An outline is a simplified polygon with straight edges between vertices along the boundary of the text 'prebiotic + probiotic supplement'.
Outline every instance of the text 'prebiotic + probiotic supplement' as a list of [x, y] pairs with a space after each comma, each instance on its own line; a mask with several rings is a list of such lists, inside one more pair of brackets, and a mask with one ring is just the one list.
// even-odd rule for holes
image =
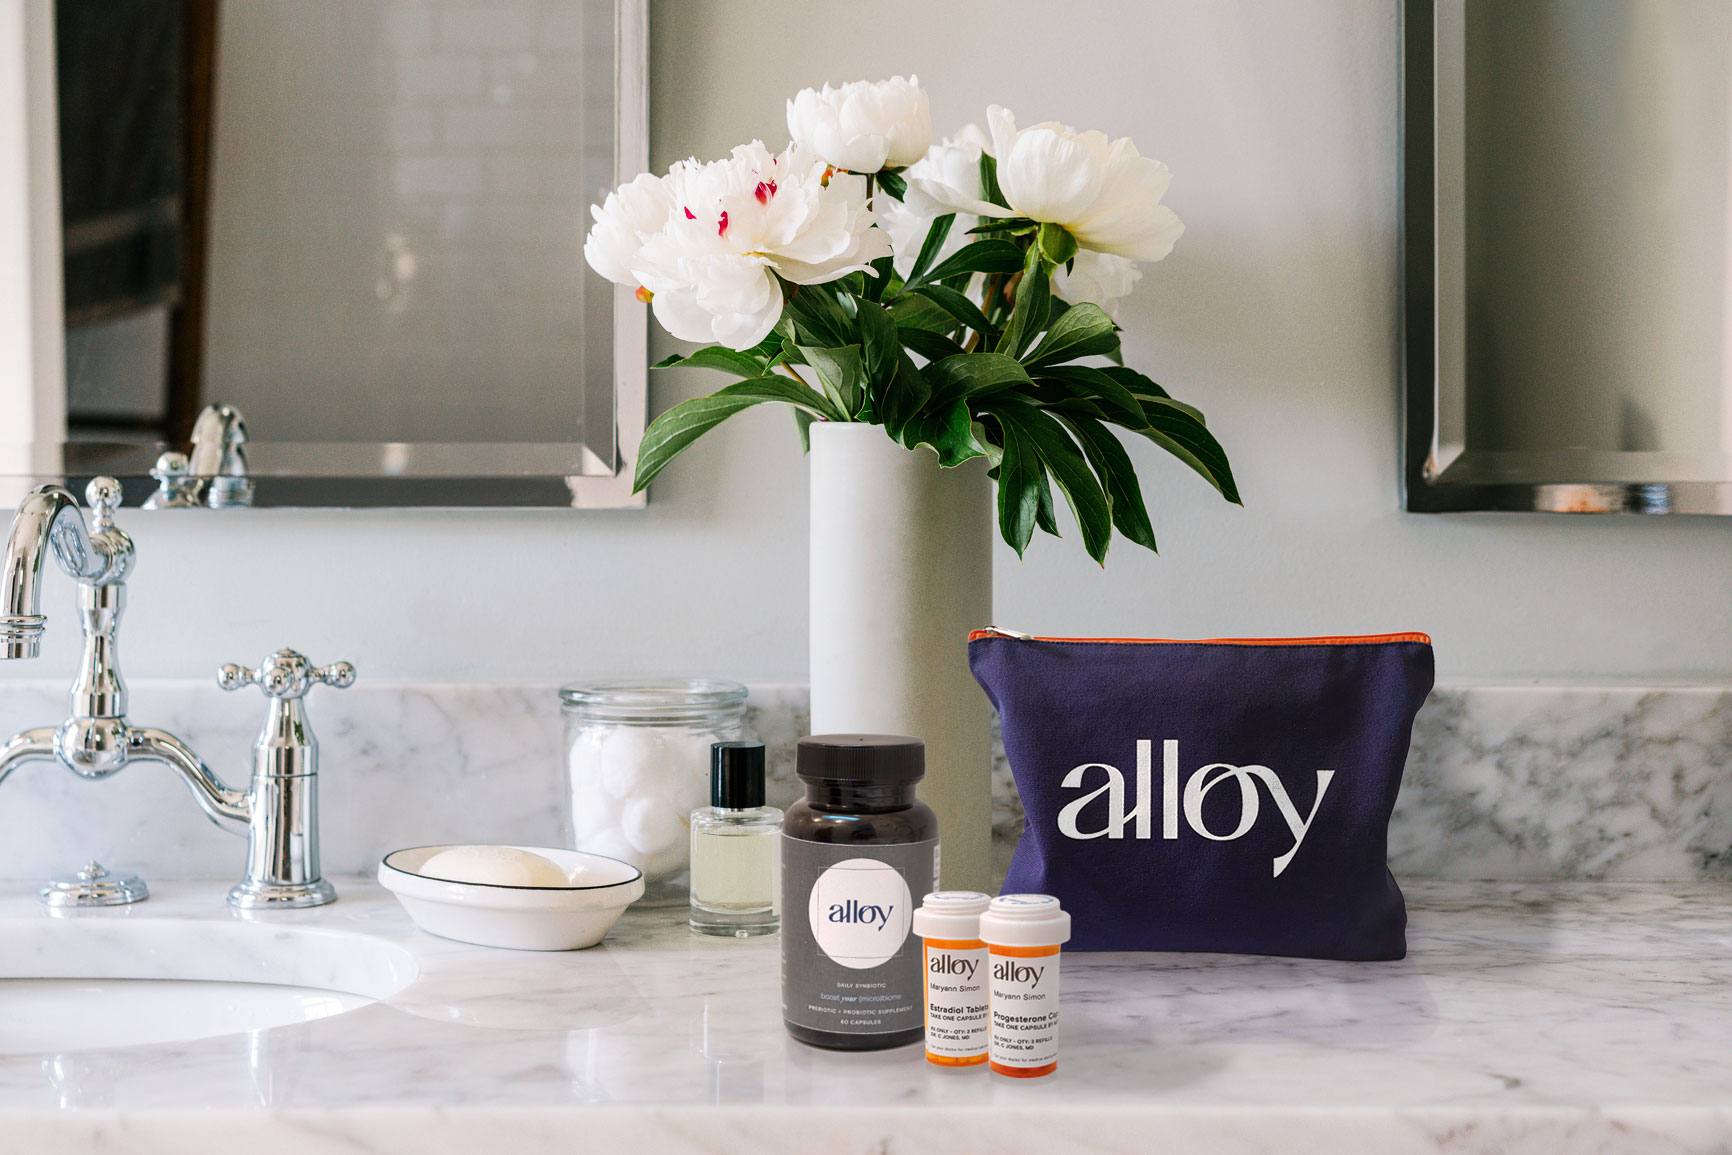
[[1024, 1078], [1048, 1075], [1057, 1069], [1059, 1009], [1060, 945], [1070, 938], [1070, 915], [1062, 910], [1057, 899], [1046, 895], [1019, 894], [995, 897], [979, 919], [979, 935], [988, 946], [989, 1030], [989, 1067], [998, 1074]]
[[913, 917], [913, 932], [923, 939], [924, 1001], [926, 1056], [929, 1063], [946, 1067], [984, 1066], [988, 1060], [988, 948], [979, 935], [979, 918], [992, 901], [986, 894], [972, 891], [941, 891], [928, 894]]

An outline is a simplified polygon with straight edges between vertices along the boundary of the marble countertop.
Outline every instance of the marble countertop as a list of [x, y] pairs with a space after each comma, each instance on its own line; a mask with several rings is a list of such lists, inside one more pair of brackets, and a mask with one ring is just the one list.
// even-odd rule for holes
[[[1356, 964], [1225, 956], [1066, 954], [1059, 1073], [1039, 1082], [928, 1068], [918, 1047], [868, 1054], [830, 1054], [791, 1042], [780, 1027], [777, 940], [712, 940], [689, 935], [679, 912], [630, 911], [600, 948], [560, 955], [489, 951], [420, 934], [376, 885], [349, 881], [335, 906], [239, 923], [216, 883], [160, 884], [149, 904], [80, 919], [216, 920], [289, 945], [283, 927], [384, 941], [412, 960], [416, 978], [383, 1002], [310, 1023], [207, 1040], [68, 1054], [0, 1057], [0, 1145], [7, 1153], [113, 1151], [377, 1152], [707, 1151], [954, 1152], [958, 1150], [1259, 1153], [1264, 1152], [1722, 1152], [1732, 1149], [1732, 887], [1717, 883], [1412, 883], [1409, 958], [1398, 963]], [[0, 893], [0, 935], [54, 934], [27, 891], [17, 886]]]

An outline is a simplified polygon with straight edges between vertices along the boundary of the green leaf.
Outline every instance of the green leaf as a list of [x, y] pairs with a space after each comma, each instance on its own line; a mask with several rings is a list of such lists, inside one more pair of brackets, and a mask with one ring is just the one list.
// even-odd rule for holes
[[799, 353], [816, 372], [825, 393], [843, 414], [851, 416], [858, 412], [864, 399], [868, 385], [861, 347], [856, 345], [847, 345], [834, 348], [799, 346]]
[[872, 301], [880, 301], [893, 282], [897, 280], [894, 274], [894, 256], [884, 256], [872, 262], [873, 276], [867, 279], [866, 286], [867, 290], [866, 297]]
[[1148, 424], [1141, 401], [1105, 371], [1087, 366], [1067, 365], [1036, 369], [1042, 381], [1053, 380], [1062, 384], [1075, 395], [1100, 401], [1103, 414], [1110, 420], [1131, 429], [1139, 431]]
[[910, 285], [923, 281], [925, 272], [935, 259], [942, 248], [954, 223], [956, 214], [952, 212], [935, 218], [929, 228], [908, 278]]
[[894, 379], [901, 348], [896, 321], [884, 307], [872, 301], [858, 301], [856, 320], [861, 334], [866, 376], [874, 390], [884, 389]]
[[930, 299], [916, 293], [906, 292], [893, 299], [887, 306], [901, 331], [916, 328], [944, 334], [949, 334], [958, 328], [959, 321]]
[[1004, 451], [998, 467], [998, 517], [1001, 536], [1021, 557], [1032, 539], [1039, 502], [1038, 487], [1045, 479], [1044, 469], [1034, 449], [1010, 423], [1001, 421], [1000, 426]]
[[1142, 406], [1151, 427], [1138, 431], [1170, 452], [1210, 482], [1226, 499], [1236, 504], [1242, 504], [1225, 452], [1213, 435], [1187, 408], [1168, 399], [1145, 399]]
[[987, 458], [991, 471], [996, 471], [1000, 466], [1003, 453], [1002, 446], [993, 440], [986, 425], [980, 421], [975, 421], [970, 424], [975, 444], [983, 450]]
[[1037, 248], [1030, 248], [1025, 262], [1022, 279], [1015, 291], [1015, 303], [1010, 317], [996, 346], [996, 351], [1019, 358], [1045, 325], [1050, 305], [1050, 291], [1047, 270]]
[[641, 440], [633, 487], [633, 493], [640, 491], [681, 452], [707, 431], [743, 409], [767, 402], [780, 402], [800, 407], [826, 420], [840, 420], [842, 416], [823, 395], [812, 389], [783, 378], [766, 376], [730, 385], [710, 395], [689, 400], [667, 410], [650, 423]]
[[976, 444], [967, 404], [959, 402], [943, 409], [931, 409], [909, 423], [904, 432], [903, 441], [910, 450], [924, 443], [937, 451], [942, 467], [951, 468], [973, 458], [984, 456], [984, 451]]
[[1061, 225], [1051, 222], [1042, 222], [1037, 232], [1037, 245], [1048, 262], [1054, 265], [1069, 263], [1075, 256], [1078, 248], [1077, 240]]
[[1043, 465], [1037, 477], [1037, 501], [1036, 524], [1044, 532], [1055, 537], [1061, 537], [1057, 524], [1053, 500], [1047, 472]]
[[1089, 462], [1105, 488], [1111, 508], [1113, 524], [1125, 538], [1154, 552], [1158, 552], [1153, 530], [1133, 464], [1123, 445], [1106, 426], [1086, 416], [1065, 413], [1061, 418], [1070, 428], [1080, 443]]
[[878, 394], [876, 407], [878, 418], [892, 438], [901, 440], [905, 427], [927, 403], [931, 395], [931, 386], [905, 353], [900, 353], [897, 362], [897, 370], [891, 382]]
[[1033, 236], [1038, 232], [1039, 223], [1023, 217], [1000, 217], [998, 218], [982, 218], [982, 223], [968, 230], [968, 235], [977, 235], [988, 236], [998, 234], [1013, 236]]
[[1140, 372], [1120, 366], [1112, 366], [1101, 370], [1112, 377], [1134, 395], [1141, 397], [1169, 398], [1170, 396], [1165, 389]]
[[943, 408], [960, 401], [967, 401], [1021, 385], [1032, 385], [1026, 369], [1014, 359], [997, 353], [960, 353], [946, 358], [927, 367], [926, 375], [933, 389], [931, 404], [934, 408]]
[[675, 354], [655, 364], [652, 368], [699, 368], [719, 370], [744, 378], [760, 377], [765, 371], [765, 358], [754, 357], [751, 353], [733, 350], [724, 346], [716, 345], [706, 347], [686, 355]]
[[964, 326], [983, 334], [983, 340], [998, 341], [998, 331], [985, 317], [976, 305], [963, 294], [946, 286], [935, 284], [924, 284], [909, 291], [930, 300]]
[[1119, 347], [1119, 336], [1115, 324], [1098, 305], [1083, 303], [1071, 306], [1051, 322], [1046, 332], [1034, 349], [1024, 360], [1031, 366], [1060, 364], [1088, 356], [1102, 355]]
[[812, 413], [802, 408], [789, 408], [796, 425], [803, 453], [810, 453], [810, 427], [815, 419]]
[[937, 281], [960, 274], [1014, 272], [1023, 267], [1024, 253], [1015, 243], [1000, 239], [984, 239], [968, 244], [947, 258], [923, 277], [914, 279]]
[[900, 170], [884, 169], [876, 174], [877, 187], [897, 201], [902, 201], [906, 193], [906, 180]]
[[784, 284], [784, 308], [812, 340], [801, 342], [826, 347], [835, 347], [856, 343], [858, 339], [852, 323], [838, 302], [835, 289], [827, 285], [790, 285]]
[[1009, 207], [1000, 188], [996, 173], [996, 157], [984, 151], [979, 160], [979, 175], [982, 198], [988, 202], [1005, 208]]
[[1111, 508], [1105, 493], [1078, 447], [1058, 421], [1028, 402], [1006, 399], [994, 405], [992, 410], [1006, 426], [1031, 445], [1065, 497], [1080, 528], [1086, 551], [1098, 562], [1103, 562], [1110, 543], [1112, 528]]
[[901, 344], [913, 352], [923, 357], [929, 362], [937, 362], [951, 356], [963, 354], [965, 351], [961, 345], [942, 333], [920, 328], [898, 326], [898, 336]]
[[1206, 419], [1202, 411], [1196, 407], [1172, 398], [1165, 389], [1140, 372], [1121, 366], [1110, 366], [1101, 370], [1138, 397], [1146, 399], [1163, 399], [1194, 416], [1200, 422], [1206, 424]]

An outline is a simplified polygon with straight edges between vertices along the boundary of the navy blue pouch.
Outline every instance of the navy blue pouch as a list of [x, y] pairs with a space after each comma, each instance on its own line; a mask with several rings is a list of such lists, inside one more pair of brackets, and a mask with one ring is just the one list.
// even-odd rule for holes
[[1434, 682], [1430, 638], [1417, 633], [1361, 637], [1188, 641], [1038, 638], [985, 629], [970, 636], [970, 666], [1001, 717], [1004, 745], [1027, 818], [1004, 891], [1054, 894], [1073, 917], [1070, 949], [1227, 952], [1354, 960], [1395, 960], [1405, 956], [1406, 905], [1387, 864], [1387, 827], [1405, 766], [1413, 720]]

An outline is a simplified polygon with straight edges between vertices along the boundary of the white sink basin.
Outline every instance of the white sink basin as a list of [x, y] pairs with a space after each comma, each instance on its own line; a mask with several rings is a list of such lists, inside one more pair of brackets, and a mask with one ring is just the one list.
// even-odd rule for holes
[[0, 921], [0, 1055], [58, 1053], [187, 1041], [307, 1022], [367, 1006], [406, 987], [418, 971], [412, 956], [399, 946], [355, 933], [282, 924], [131, 918], [106, 912], [92, 916]]
[[371, 1004], [375, 999], [360, 995], [302, 987], [216, 981], [48, 979], [0, 979], [0, 1055], [60, 1053], [192, 1040], [307, 1022]]

